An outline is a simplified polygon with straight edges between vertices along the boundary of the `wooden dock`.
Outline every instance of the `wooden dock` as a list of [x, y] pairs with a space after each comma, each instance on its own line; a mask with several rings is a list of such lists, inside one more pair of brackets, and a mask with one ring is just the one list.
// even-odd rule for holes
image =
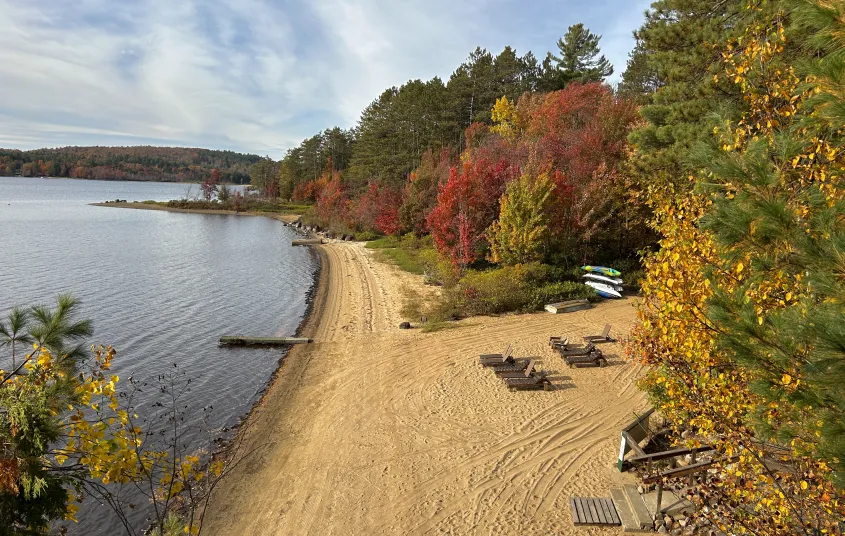
[[251, 337], [236, 335], [238, 336], [221, 336], [219, 342], [220, 346], [266, 346], [270, 347], [296, 344], [311, 343], [313, 339], [294, 337]]
[[324, 243], [322, 239], [297, 239], [292, 241], [292, 245], [295, 246], [320, 245]]

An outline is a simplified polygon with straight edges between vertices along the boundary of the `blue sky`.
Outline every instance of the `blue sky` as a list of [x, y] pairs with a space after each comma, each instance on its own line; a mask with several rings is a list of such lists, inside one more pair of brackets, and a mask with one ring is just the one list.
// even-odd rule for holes
[[632, 31], [639, 27], [650, 0], [306, 0], [0, 0], [0, 147], [29, 148], [75, 145], [132, 145], [141, 144], [195, 146], [266, 154], [278, 160], [286, 149], [326, 127], [353, 127], [361, 110], [383, 90], [414, 78], [448, 77], [477, 45], [496, 53], [509, 44], [521, 54], [530, 50], [541, 60], [572, 23], [583, 22], [602, 37], [601, 48], [617, 70], [610, 82], [618, 80], [633, 44]]

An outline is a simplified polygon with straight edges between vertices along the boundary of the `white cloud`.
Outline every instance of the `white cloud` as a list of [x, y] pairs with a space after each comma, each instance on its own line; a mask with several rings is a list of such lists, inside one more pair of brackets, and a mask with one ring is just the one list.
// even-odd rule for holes
[[[285, 149], [323, 128], [353, 125], [362, 109], [383, 90], [412, 78], [447, 77], [476, 45], [487, 46], [495, 53], [506, 43], [522, 44], [521, 54], [531, 47], [540, 59], [573, 21], [561, 21], [561, 31], [552, 39], [543, 33], [544, 43], [533, 43], [537, 36], [529, 20], [515, 26], [507, 10], [521, 10], [520, 4], [498, 0], [393, 2], [382, 0], [278, 0], [139, 0], [133, 3], [104, 0], [82, 0], [69, 4], [61, 0], [0, 0], [0, 144], [27, 148], [62, 145], [157, 143], [226, 148], [280, 157]], [[590, 27], [604, 36], [602, 46], [620, 73], [631, 42], [630, 32], [639, 25], [646, 2], [620, 2], [626, 5], [602, 28]], [[539, 18], [534, 22], [548, 28], [550, 21]]]

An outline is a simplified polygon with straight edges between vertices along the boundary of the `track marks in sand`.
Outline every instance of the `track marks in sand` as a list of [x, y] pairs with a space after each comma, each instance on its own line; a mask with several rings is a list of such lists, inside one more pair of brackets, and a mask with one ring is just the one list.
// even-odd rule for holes
[[[328, 287], [319, 308], [323, 313], [312, 335], [316, 342], [298, 350], [291, 365], [279, 377], [296, 379], [295, 388], [270, 390], [266, 409], [255, 423], [272, 443], [261, 451], [249, 474], [233, 474], [231, 482], [225, 480], [210, 514], [208, 534], [550, 534], [612, 534], [598, 529], [574, 530], [566, 501], [571, 494], [606, 495], [611, 482], [619, 428], [645, 403], [633, 384], [640, 367], [622, 360], [619, 345], [603, 345], [604, 352], [615, 357], [605, 369], [568, 369], [547, 344], [549, 335], [563, 333], [575, 338], [598, 332], [608, 321], [622, 334], [634, 319], [629, 302], [603, 304], [580, 315], [528, 315], [473, 319], [457, 329], [428, 334], [398, 329], [401, 288], [408, 276], [373, 260], [360, 245], [334, 244], [325, 247]], [[477, 354], [502, 350], [510, 342], [519, 357], [535, 356], [558, 387], [552, 392], [509, 392], [489, 370], [477, 365]]]

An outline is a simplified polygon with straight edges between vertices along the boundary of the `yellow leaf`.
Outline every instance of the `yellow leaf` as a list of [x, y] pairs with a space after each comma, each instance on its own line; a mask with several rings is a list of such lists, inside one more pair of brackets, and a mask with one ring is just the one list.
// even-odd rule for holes
[[785, 385], [789, 385], [791, 382], [792, 381], [792, 377], [788, 374], [784, 374], [781, 379], [782, 383]]

